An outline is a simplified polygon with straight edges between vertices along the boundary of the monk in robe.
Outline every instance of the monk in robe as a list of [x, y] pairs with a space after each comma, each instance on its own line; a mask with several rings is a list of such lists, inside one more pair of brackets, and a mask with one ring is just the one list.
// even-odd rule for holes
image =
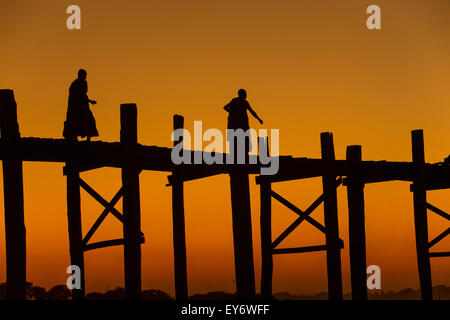
[[66, 139], [77, 140], [77, 137], [87, 138], [87, 141], [90, 141], [91, 137], [95, 137], [98, 136], [95, 119], [89, 107], [89, 103], [94, 104], [98, 103], [94, 100], [90, 100], [87, 95], [88, 88], [86, 79], [87, 77], [87, 72], [81, 68], [78, 72], [78, 78], [72, 82], [69, 90], [68, 107], [63, 135]]
[[[231, 102], [224, 106], [224, 110], [229, 113], [228, 118], [228, 123], [227, 128], [235, 130], [238, 129], [242, 129], [245, 133], [249, 128], [249, 121], [247, 111], [249, 111], [262, 125], [263, 122], [252, 108], [247, 100], [247, 92], [243, 89], [238, 90], [238, 97], [232, 99]], [[250, 138], [249, 136], [246, 136], [245, 141], [245, 155], [247, 156], [252, 149]], [[237, 145], [237, 140], [235, 137], [234, 142], [234, 148], [236, 151]]]

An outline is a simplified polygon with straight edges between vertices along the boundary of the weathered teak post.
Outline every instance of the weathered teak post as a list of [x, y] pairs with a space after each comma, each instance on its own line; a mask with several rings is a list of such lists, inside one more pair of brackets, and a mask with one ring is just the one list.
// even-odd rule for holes
[[351, 278], [352, 300], [367, 300], [366, 267], [366, 250], [365, 227], [364, 198], [364, 183], [362, 179], [360, 168], [362, 157], [361, 146], [356, 145], [347, 147], [347, 160], [352, 166], [346, 182], [347, 186], [348, 207], [349, 213], [349, 240], [350, 258]]
[[68, 227], [70, 251], [71, 265], [79, 266], [81, 279], [80, 280], [80, 289], [74, 288], [72, 290], [72, 300], [82, 300], [85, 296], [85, 283], [84, 260], [84, 254], [82, 240], [81, 208], [79, 177], [79, 172], [76, 163], [78, 162], [74, 160], [67, 163], [64, 169], [64, 173], [67, 179], [67, 201]]
[[[252, 239], [252, 230], [251, 215], [250, 196], [248, 172], [245, 165], [234, 164], [235, 168], [230, 172], [230, 182], [232, 209], [233, 239], [234, 244], [235, 270], [237, 295], [239, 299], [251, 299], [255, 297], [255, 280], [253, 254]], [[234, 150], [230, 150], [233, 154], [234, 159], [238, 159], [237, 154], [239, 149], [236, 139], [234, 145]], [[246, 154], [246, 163], [248, 163], [248, 158]]]
[[[183, 181], [177, 177], [177, 170], [174, 170], [172, 177], [172, 203], [173, 225], [173, 235], [174, 257], [175, 289], [176, 300], [184, 300], [188, 299], [187, 269], [186, 254], [185, 227], [184, 204], [184, 190]], [[173, 120], [173, 124], [174, 130], [183, 129], [184, 125], [184, 118], [179, 115], [174, 115]], [[178, 143], [183, 143], [183, 137], [181, 137]]]
[[430, 260], [428, 246], [428, 232], [426, 191], [424, 181], [425, 160], [423, 130], [414, 130], [412, 133], [412, 155], [415, 174], [414, 182], [412, 186], [414, 206], [414, 214], [417, 256], [422, 300], [432, 300], [432, 285]]
[[230, 174], [230, 181], [232, 208], [233, 240], [234, 244], [235, 266], [236, 286], [238, 298], [243, 299], [253, 298], [255, 295], [255, 281], [253, 256], [252, 237], [250, 197], [248, 173], [244, 172], [240, 172], [237, 168], [235, 172]]
[[139, 176], [140, 171], [137, 160], [137, 108], [135, 104], [122, 104], [120, 110], [121, 114], [121, 126], [120, 139], [122, 146], [122, 173], [123, 195], [123, 213], [124, 221], [123, 225], [124, 243], [125, 290], [127, 299], [139, 299], [141, 294], [141, 261], [140, 222], [140, 199]]
[[[261, 245], [261, 257], [262, 261], [261, 274], [261, 296], [265, 299], [272, 299], [272, 288], [273, 266], [272, 244], [271, 215], [272, 215], [271, 208], [271, 183], [266, 181], [260, 183], [260, 223]], [[268, 143], [265, 143], [264, 146], [266, 150], [266, 155], [269, 156], [268, 147]]]
[[336, 183], [337, 176], [332, 169], [335, 157], [332, 133], [325, 132], [327, 133], [321, 133], [321, 148], [322, 158], [326, 164], [328, 172], [325, 173], [322, 179], [323, 184], [324, 202], [324, 219], [326, 231], [327, 261], [328, 289], [329, 300], [342, 300], [342, 289], [341, 260], [340, 252], [338, 222]]
[[22, 162], [20, 156], [20, 134], [17, 119], [17, 106], [15, 100], [13, 90], [0, 90], [0, 121], [2, 142], [5, 153], [3, 160], [4, 197], [5, 215], [5, 225], [6, 247], [7, 299], [24, 300], [26, 297], [25, 293], [26, 273], [26, 232], [24, 222], [23, 178]]

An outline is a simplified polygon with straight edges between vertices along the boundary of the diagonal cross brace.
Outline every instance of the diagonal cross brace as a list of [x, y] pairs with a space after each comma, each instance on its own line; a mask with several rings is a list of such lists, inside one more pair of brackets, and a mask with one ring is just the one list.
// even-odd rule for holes
[[444, 218], [448, 220], [450, 220], [450, 215], [445, 212], [434, 206], [429, 203], [426, 203], [426, 208], [434, 212]]
[[[280, 202], [299, 215], [299, 217], [278, 237], [272, 244], [272, 248], [274, 249], [294, 230], [305, 220], [306, 220], [321, 231], [325, 233], [326, 231], [325, 227], [315, 220], [309, 216], [324, 200], [324, 195], [319, 196], [308, 208], [307, 210], [303, 211], [298, 208], [294, 205], [276, 193], [272, 190], [270, 195]], [[336, 189], [342, 183], [342, 179], [338, 178], [336, 181]], [[340, 245], [344, 245], [342, 239], [339, 239]]]
[[92, 237], [95, 232], [104, 220], [114, 207], [115, 205], [120, 199], [123, 195], [123, 187], [121, 187], [110, 202], [108, 204], [100, 215], [95, 222], [84, 238], [82, 242], [85, 247], [89, 241]]
[[449, 228], [440, 234], [438, 236], [428, 243], [428, 248], [430, 248], [446, 237], [446, 236], [450, 234], [450, 228]]
[[[108, 208], [110, 204], [110, 203], [101, 196], [84, 181], [80, 178], [78, 178], [78, 181], [81, 187], [102, 205], [106, 208]], [[123, 216], [118, 210], [111, 206], [110, 211], [117, 219], [123, 223]]]
[[[271, 191], [271, 196], [277, 200], [282, 204], [300, 216], [306, 215], [305, 214], [305, 212], [304, 212], [293, 204], [274, 191], [272, 189]], [[305, 216], [304, 217], [304, 221], [305, 220], [311, 224], [324, 233], [326, 232], [325, 226], [324, 226], [314, 219], [308, 215], [307, 215]]]

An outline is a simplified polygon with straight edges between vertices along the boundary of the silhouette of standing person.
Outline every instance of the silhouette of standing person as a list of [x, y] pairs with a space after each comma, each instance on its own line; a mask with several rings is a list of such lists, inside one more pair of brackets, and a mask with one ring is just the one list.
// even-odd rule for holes
[[88, 88], [86, 79], [87, 77], [87, 72], [83, 69], [78, 70], [78, 78], [72, 82], [69, 90], [68, 107], [64, 128], [63, 135], [66, 139], [77, 140], [78, 135], [83, 138], [87, 136], [87, 141], [90, 141], [90, 138], [98, 136], [95, 119], [89, 107], [89, 103], [94, 104], [98, 103], [94, 100], [90, 100], [87, 95]]
[[[248, 110], [262, 125], [264, 121], [260, 119], [256, 113], [251, 107], [248, 101], [246, 100], [247, 96], [247, 92], [243, 89], [239, 89], [238, 93], [238, 97], [232, 99], [231, 102], [224, 106], [224, 110], [229, 113], [228, 118], [228, 123], [227, 128], [235, 130], [242, 129], [245, 133], [249, 128], [249, 121], [247, 113]], [[247, 155], [252, 149], [250, 138], [249, 136], [245, 136], [245, 155]], [[235, 136], [234, 146], [235, 150], [237, 146], [237, 140]]]

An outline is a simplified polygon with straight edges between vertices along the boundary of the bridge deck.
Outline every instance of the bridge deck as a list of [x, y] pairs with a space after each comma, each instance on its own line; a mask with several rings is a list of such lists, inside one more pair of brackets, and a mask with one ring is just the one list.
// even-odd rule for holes
[[[345, 176], [357, 169], [366, 183], [397, 180], [404, 181], [413, 181], [415, 176], [415, 170], [413, 162], [374, 161], [363, 161], [357, 166], [345, 160], [326, 161], [321, 159], [303, 158], [296, 158], [289, 156], [279, 156], [279, 172], [274, 175], [257, 177], [257, 182], [276, 182], [316, 177], [331, 174], [338, 176]], [[20, 139], [19, 147], [21, 160], [26, 161], [49, 162], [63, 162], [76, 161], [81, 171], [104, 167], [122, 167], [122, 144], [118, 142], [82, 141], [70, 142], [64, 139], [57, 139], [25, 137]], [[138, 167], [144, 170], [171, 172], [177, 169], [177, 176], [182, 180], [187, 181], [223, 173], [228, 173], [237, 167], [244, 168], [249, 174], [259, 174], [261, 165], [257, 156], [250, 156], [256, 164], [250, 165], [227, 165], [226, 154], [216, 154], [215, 156], [222, 159], [222, 164], [193, 164], [195, 156], [203, 159], [204, 154], [199, 151], [192, 152], [188, 150], [183, 151], [190, 153], [191, 164], [173, 165], [171, 158], [171, 148], [154, 146], [147, 146], [139, 144], [136, 159]], [[450, 166], [439, 164], [425, 164], [426, 185], [428, 189], [450, 187]], [[1, 138], [0, 141], [0, 160], [9, 156]]]

